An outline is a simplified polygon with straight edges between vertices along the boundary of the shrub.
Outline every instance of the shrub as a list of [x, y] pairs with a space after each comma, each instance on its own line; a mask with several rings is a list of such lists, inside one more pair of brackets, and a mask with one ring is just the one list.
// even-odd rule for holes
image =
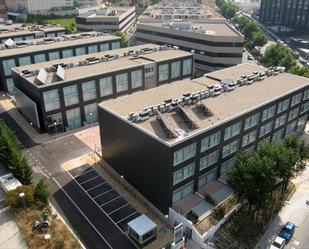
[[47, 203], [49, 195], [48, 189], [46, 184], [42, 178], [35, 186], [34, 191], [34, 197], [36, 201], [41, 201], [39, 202]]
[[6, 201], [8, 205], [12, 207], [17, 208], [23, 207], [24, 204], [22, 199], [19, 196], [20, 193], [24, 193], [25, 195], [25, 205], [28, 206], [32, 205], [34, 202], [34, 190], [33, 185], [23, 185], [18, 187], [14, 190], [12, 190], [6, 193]]
[[224, 207], [220, 206], [218, 207], [214, 210], [214, 218], [219, 221], [220, 220], [224, 217], [225, 213], [225, 211]]
[[207, 193], [205, 191], [204, 196], [205, 200], [212, 205], [215, 206], [217, 205], [217, 201], [213, 198]]
[[60, 249], [64, 248], [65, 244], [65, 237], [61, 235], [59, 237], [58, 235], [56, 239], [55, 240], [55, 247], [56, 249]]
[[189, 220], [194, 224], [196, 224], [198, 221], [198, 215], [194, 212], [191, 210], [187, 213], [187, 216], [186, 216], [188, 220]]

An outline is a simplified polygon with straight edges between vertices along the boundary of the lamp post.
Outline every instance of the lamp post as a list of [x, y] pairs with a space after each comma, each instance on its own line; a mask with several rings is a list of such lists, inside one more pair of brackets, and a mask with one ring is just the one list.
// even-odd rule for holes
[[50, 234], [46, 234], [45, 236], [44, 234], [44, 239], [46, 240], [48, 244], [48, 248], [50, 249], [51, 248], [50, 245], [50, 241], [49, 243], [51, 236]]
[[166, 227], [168, 227], [168, 225], [169, 215], [167, 214], [165, 215], [166, 223]]
[[92, 117], [93, 113], [91, 112], [89, 113], [90, 117], [90, 124], [94, 123], [92, 121]]
[[57, 121], [54, 122], [55, 130], [55, 134], [56, 136], [58, 131], [57, 128]]
[[27, 210], [25, 204], [25, 193], [21, 192], [20, 194], [19, 192], [19, 196], [23, 203], [23, 207], [26, 213], [27, 220], [29, 223], [29, 218]]

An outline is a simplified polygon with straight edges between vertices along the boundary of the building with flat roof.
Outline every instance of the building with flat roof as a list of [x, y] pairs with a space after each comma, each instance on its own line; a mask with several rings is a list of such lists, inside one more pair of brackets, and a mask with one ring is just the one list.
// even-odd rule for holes
[[307, 34], [309, 31], [309, 0], [261, 0], [259, 19], [263, 24], [270, 25], [277, 25], [289, 27], [302, 33], [306, 32]]
[[15, 86], [15, 93], [16, 105], [20, 112], [31, 122], [34, 127], [42, 132], [56, 133], [67, 130], [71, 130], [85, 125], [97, 122], [97, 103], [107, 99], [115, 98], [135, 92], [151, 88], [177, 80], [191, 77], [193, 64], [192, 59], [192, 54], [172, 48], [150, 44], [136, 46], [63, 59], [20, 67], [12, 69]]
[[306, 125], [309, 108], [309, 79], [287, 73], [282, 68], [267, 69], [259, 66], [247, 64], [242, 64], [233, 67], [206, 74], [203, 77], [191, 80], [184, 80], [116, 99], [103, 102], [99, 104], [99, 119], [103, 159], [153, 203], [162, 213], [167, 214], [169, 207], [177, 208], [197, 191], [202, 195], [210, 182], [217, 181], [224, 181], [233, 168], [235, 161], [235, 153], [240, 149], [256, 149], [259, 144], [266, 141], [277, 142], [288, 134], [293, 134], [301, 133]]
[[195, 66], [204, 71], [211, 71], [239, 64], [242, 62], [242, 55], [243, 51], [244, 37], [221, 16], [210, 7], [195, 3], [173, 3], [167, 5], [159, 4], [149, 6], [145, 11], [138, 19], [136, 30], [136, 35], [138, 42], [152, 42], [158, 44], [171, 44], [177, 46], [181, 49], [187, 51], [194, 51]]
[[26, 65], [33, 64], [75, 56], [120, 48], [121, 44], [121, 38], [117, 36], [107, 35], [97, 32], [89, 32], [85, 33], [81, 33], [69, 35], [63, 35], [60, 37], [49, 37], [37, 39], [19, 41], [13, 42], [13, 41], [0, 45], [0, 60], [1, 58], [0, 71], [1, 89], [10, 93], [13, 94], [14, 90], [14, 84], [11, 71], [11, 68]]
[[104, 6], [79, 15], [76, 18], [76, 25], [77, 29], [82, 30], [92, 30], [108, 32], [113, 32], [120, 31], [125, 34], [126, 34], [133, 29], [136, 20], [135, 13], [135, 6], [121, 7], [112, 6], [114, 7], [108, 7]]

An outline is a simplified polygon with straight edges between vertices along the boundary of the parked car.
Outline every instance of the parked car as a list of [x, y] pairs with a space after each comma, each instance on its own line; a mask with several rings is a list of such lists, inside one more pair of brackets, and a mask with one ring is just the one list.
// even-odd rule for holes
[[276, 238], [270, 247], [270, 249], [282, 249], [284, 246], [286, 242], [286, 240], [285, 239], [278, 236]]
[[294, 224], [291, 222], [287, 222], [283, 227], [279, 235], [280, 237], [286, 239], [284, 240], [289, 241], [292, 237], [294, 233], [295, 229], [295, 224]]

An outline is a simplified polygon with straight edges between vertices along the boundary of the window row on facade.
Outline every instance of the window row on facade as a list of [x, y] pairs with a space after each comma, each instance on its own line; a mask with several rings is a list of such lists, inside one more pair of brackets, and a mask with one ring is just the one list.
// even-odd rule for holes
[[[55, 32], [45, 33], [42, 31], [43, 32], [38, 32], [34, 34], [30, 34], [17, 36], [10, 38], [15, 42], [26, 40], [30, 40], [35, 39], [46, 37], [60, 37], [66, 34], [65, 33], [64, 31], [59, 32]], [[9, 39], [9, 38], [6, 38], [1, 40], [1, 43], [3, 43]]]

